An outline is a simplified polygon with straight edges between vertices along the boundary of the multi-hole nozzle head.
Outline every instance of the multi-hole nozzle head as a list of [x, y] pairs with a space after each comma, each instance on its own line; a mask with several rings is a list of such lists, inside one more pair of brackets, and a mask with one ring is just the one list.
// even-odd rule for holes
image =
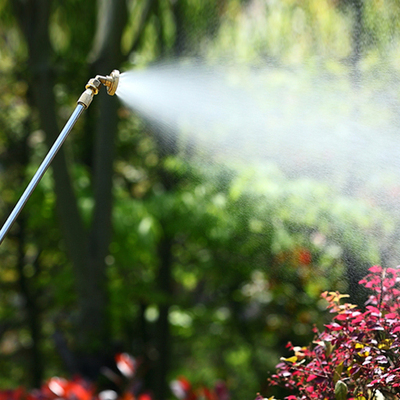
[[86, 86], [86, 89], [78, 100], [78, 104], [80, 104], [86, 108], [88, 108], [94, 96], [98, 94], [99, 88], [102, 84], [105, 86], [109, 95], [114, 95], [117, 89], [119, 82], [119, 78], [120, 72], [117, 70], [113, 70], [111, 74], [106, 76], [97, 75], [96, 77], [89, 80]]
[[120, 73], [118, 70], [113, 70], [111, 74], [104, 77], [104, 76], [97, 75], [95, 79], [101, 80], [99, 81], [106, 87], [108, 95], [114, 95], [117, 89], [119, 83], [119, 79]]

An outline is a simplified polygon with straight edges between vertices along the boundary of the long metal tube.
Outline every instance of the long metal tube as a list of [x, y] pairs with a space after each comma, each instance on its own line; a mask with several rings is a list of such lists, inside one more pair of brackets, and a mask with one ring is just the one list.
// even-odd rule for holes
[[69, 119], [55, 142], [44, 159], [22, 195], [0, 231], [0, 244], [3, 242], [4, 238], [20, 213], [34, 190], [45, 173], [57, 153], [66, 139], [79, 117], [86, 107], [83, 104], [79, 103]]

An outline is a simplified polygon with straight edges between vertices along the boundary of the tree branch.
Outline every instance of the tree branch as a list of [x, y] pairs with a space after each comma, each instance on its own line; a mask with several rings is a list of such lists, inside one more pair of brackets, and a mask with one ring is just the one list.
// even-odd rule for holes
[[142, 12], [140, 20], [137, 28], [136, 35], [133, 41], [130, 49], [128, 53], [128, 56], [133, 52], [137, 50], [139, 44], [142, 38], [143, 33], [149, 20], [153, 10], [156, 3], [156, 0], [148, 0]]

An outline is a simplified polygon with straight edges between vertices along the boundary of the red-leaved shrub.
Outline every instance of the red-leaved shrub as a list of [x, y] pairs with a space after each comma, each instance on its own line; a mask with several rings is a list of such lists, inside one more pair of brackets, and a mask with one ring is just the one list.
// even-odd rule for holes
[[315, 328], [315, 339], [309, 347], [297, 347], [289, 343], [287, 347], [293, 351], [293, 356], [281, 359], [276, 372], [270, 379], [270, 384], [282, 386], [290, 390], [291, 394], [286, 399], [291, 400], [310, 400], [314, 399], [327, 400], [339, 400], [352, 399], [361, 400], [389, 398], [388, 399], [400, 398], [400, 335], [400, 269], [389, 268], [385, 269], [379, 266], [369, 268], [369, 274], [358, 283], [373, 291], [363, 310], [350, 303], [342, 303], [342, 299], [350, 296], [335, 292], [325, 292], [321, 295], [328, 303], [327, 307], [334, 315], [331, 323], [325, 325], [324, 331], [320, 332]]

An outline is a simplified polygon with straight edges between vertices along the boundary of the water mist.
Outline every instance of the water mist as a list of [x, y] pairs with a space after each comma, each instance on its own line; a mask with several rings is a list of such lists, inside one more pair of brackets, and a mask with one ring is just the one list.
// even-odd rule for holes
[[399, 199], [392, 197], [400, 189], [400, 135], [396, 75], [386, 73], [383, 69], [369, 80], [354, 79], [354, 71], [344, 74], [320, 74], [315, 71], [275, 68], [271, 67], [263, 68], [200, 65], [194, 62], [185, 64], [173, 63], [156, 65], [144, 70], [133, 70], [121, 74], [120, 83], [116, 95], [128, 106], [133, 109], [166, 135], [179, 133], [181, 147], [192, 146], [204, 163], [225, 163], [234, 168], [244, 165], [258, 168], [273, 163], [291, 179], [318, 180], [332, 189], [332, 193], [339, 193], [365, 199], [371, 205], [383, 206], [396, 218], [400, 213]]

